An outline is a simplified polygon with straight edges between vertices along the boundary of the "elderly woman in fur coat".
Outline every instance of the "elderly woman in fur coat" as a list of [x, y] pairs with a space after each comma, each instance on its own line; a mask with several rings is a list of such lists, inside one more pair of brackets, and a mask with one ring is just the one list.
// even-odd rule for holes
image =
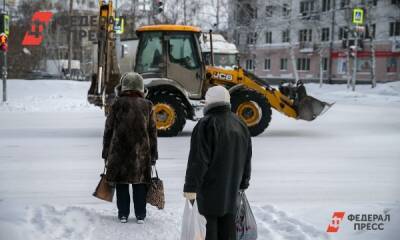
[[107, 170], [106, 175], [107, 182], [116, 183], [116, 192], [118, 212], [118, 218], [123, 223], [127, 223], [130, 212], [130, 205], [129, 184], [132, 184], [134, 207], [137, 223], [143, 224], [146, 216], [146, 201], [147, 187], [151, 180], [151, 167], [155, 164], [158, 157], [157, 148], [157, 135], [156, 124], [153, 116], [152, 103], [144, 98], [144, 90], [143, 79], [139, 74], [131, 72], [124, 75], [121, 79], [121, 83], [119, 96], [113, 104], [106, 121], [103, 142], [103, 150], [102, 155], [106, 163]]

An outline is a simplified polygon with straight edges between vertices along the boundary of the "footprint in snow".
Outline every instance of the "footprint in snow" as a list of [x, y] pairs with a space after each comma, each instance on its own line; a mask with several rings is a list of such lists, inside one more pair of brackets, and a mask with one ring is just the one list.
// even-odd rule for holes
[[263, 207], [252, 207], [252, 209], [256, 219], [259, 239], [271, 239], [294, 240], [320, 240], [329, 239], [326, 233], [320, 231], [311, 225], [300, 221], [294, 218], [288, 216], [285, 212], [277, 210], [274, 206], [265, 206]]

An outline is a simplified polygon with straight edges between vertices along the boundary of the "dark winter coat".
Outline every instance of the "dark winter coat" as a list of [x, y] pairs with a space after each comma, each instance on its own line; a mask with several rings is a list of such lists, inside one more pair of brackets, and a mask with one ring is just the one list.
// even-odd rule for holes
[[184, 188], [184, 192], [196, 192], [199, 211], [201, 214], [209, 216], [222, 216], [228, 213], [236, 214], [237, 200], [239, 189], [248, 189], [251, 171], [251, 160], [252, 150], [250, 134], [246, 125], [235, 114], [230, 111], [230, 106], [218, 104], [215, 106], [210, 106], [205, 111], [205, 117], [199, 121], [192, 132], [191, 145], [187, 168]]
[[119, 98], [114, 103], [107, 118], [104, 134], [103, 143], [103, 149], [102, 156], [106, 161], [107, 171], [106, 175], [109, 182], [118, 183], [130, 183], [134, 184], [143, 183], [149, 183], [151, 178], [151, 165], [154, 164], [158, 157], [157, 146], [157, 139], [156, 124], [153, 116], [152, 103], [144, 98], [140, 92], [133, 92], [123, 92]]

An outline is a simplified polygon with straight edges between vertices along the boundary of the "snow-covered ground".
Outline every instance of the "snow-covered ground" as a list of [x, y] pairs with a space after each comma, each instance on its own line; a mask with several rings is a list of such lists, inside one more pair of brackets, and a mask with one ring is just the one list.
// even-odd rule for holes
[[[313, 122], [299, 121], [287, 118], [274, 110], [271, 126], [261, 135], [253, 139], [253, 176], [247, 195], [253, 207], [259, 230], [259, 239], [305, 239], [334, 239], [391, 240], [399, 239], [400, 199], [400, 82], [379, 85], [376, 89], [359, 85], [356, 92], [348, 91], [345, 85], [324, 85], [322, 89], [314, 83], [306, 86], [310, 94], [317, 98], [336, 103], [327, 113]], [[14, 240], [93, 239], [99, 240], [118, 239], [174, 240], [179, 238], [181, 217], [184, 205], [182, 191], [191, 131], [195, 123], [189, 122], [180, 136], [173, 138], [160, 138], [158, 170], [166, 188], [166, 209], [160, 211], [148, 205], [148, 217], [145, 225], [138, 225], [131, 221], [125, 225], [116, 222], [116, 206], [96, 199], [90, 195], [98, 182], [103, 163], [100, 156], [105, 115], [98, 109], [86, 103], [87, 82], [52, 81], [16, 81], [9, 81], [9, 103], [0, 106], [0, 239]], [[349, 214], [387, 214], [391, 215], [391, 222], [386, 222], [384, 231], [354, 231], [352, 223], [346, 219]], [[345, 211], [346, 215], [338, 233], [325, 233], [334, 211]]]

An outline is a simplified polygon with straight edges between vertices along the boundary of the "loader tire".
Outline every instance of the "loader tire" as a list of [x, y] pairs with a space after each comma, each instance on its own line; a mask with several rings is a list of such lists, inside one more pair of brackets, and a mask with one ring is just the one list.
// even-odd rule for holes
[[175, 94], [167, 91], [160, 91], [152, 93], [147, 98], [152, 101], [154, 114], [155, 114], [157, 129], [158, 136], [165, 137], [170, 137], [177, 136], [183, 129], [185, 125], [186, 121], [186, 109], [181, 98]]
[[232, 111], [236, 114], [245, 122], [249, 129], [251, 136], [256, 136], [264, 132], [264, 131], [268, 126], [271, 120], [272, 110], [271, 112], [271, 107], [267, 99], [262, 95], [254, 91], [250, 90], [240, 90], [232, 93], [231, 97]]

